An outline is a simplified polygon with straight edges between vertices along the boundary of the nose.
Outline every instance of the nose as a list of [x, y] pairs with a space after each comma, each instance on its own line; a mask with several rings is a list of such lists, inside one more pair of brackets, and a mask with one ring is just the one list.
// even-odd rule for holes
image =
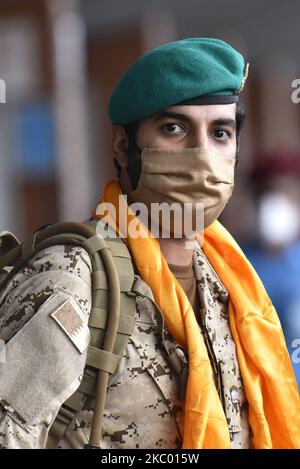
[[195, 128], [195, 129], [192, 136], [191, 134], [191, 146], [203, 149], [207, 149], [208, 147], [208, 138], [207, 133], [206, 133], [204, 128], [200, 127], [199, 128]]

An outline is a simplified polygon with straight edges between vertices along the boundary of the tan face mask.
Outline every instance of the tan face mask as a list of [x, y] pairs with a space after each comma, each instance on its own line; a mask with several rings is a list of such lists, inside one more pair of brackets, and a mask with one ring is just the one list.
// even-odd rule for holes
[[[232, 194], [234, 182], [235, 155], [225, 156], [218, 154], [206, 149], [196, 148], [189, 148], [177, 150], [154, 149], [144, 148], [141, 155], [142, 163], [140, 178], [136, 189], [130, 193], [133, 201], [144, 203], [150, 212], [152, 203], [166, 203], [170, 205], [177, 201], [183, 209], [185, 203], [189, 203], [193, 220], [193, 227], [196, 232], [207, 227], [219, 217]], [[197, 213], [201, 209], [202, 215], [198, 219], [203, 221], [197, 227]], [[170, 232], [175, 233], [174, 227], [171, 222]]]

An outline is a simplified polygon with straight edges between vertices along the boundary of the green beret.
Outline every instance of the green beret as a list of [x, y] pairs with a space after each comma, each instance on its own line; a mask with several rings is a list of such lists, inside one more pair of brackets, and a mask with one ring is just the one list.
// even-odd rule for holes
[[198, 98], [200, 103], [207, 104], [228, 103], [237, 102], [237, 96], [242, 89], [247, 76], [244, 60], [241, 54], [228, 44], [221, 40], [209, 38], [188, 38], [163, 45], [148, 52], [135, 61], [120, 79], [112, 93], [108, 108], [108, 114], [111, 121], [115, 123], [124, 124], [139, 120], [170, 106], [181, 103], [189, 104], [188, 100]]

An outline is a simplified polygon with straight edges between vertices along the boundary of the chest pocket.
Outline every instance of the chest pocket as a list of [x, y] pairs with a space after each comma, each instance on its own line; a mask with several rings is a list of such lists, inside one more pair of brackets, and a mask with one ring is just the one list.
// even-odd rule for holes
[[155, 304], [146, 297], [137, 297], [137, 309], [134, 333], [131, 340], [139, 354], [142, 368], [146, 371], [151, 378], [156, 388], [161, 394], [170, 414], [175, 417], [180, 427], [185, 397], [185, 391], [187, 376], [187, 360], [186, 356], [165, 327]]

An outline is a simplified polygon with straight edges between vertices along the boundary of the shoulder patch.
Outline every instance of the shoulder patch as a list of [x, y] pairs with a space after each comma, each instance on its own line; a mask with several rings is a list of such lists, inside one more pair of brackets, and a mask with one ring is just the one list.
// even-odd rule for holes
[[83, 353], [87, 347], [89, 343], [90, 336], [89, 329], [87, 325], [87, 320], [74, 299], [71, 297], [65, 301], [51, 313], [51, 316], [58, 324], [80, 352]]

